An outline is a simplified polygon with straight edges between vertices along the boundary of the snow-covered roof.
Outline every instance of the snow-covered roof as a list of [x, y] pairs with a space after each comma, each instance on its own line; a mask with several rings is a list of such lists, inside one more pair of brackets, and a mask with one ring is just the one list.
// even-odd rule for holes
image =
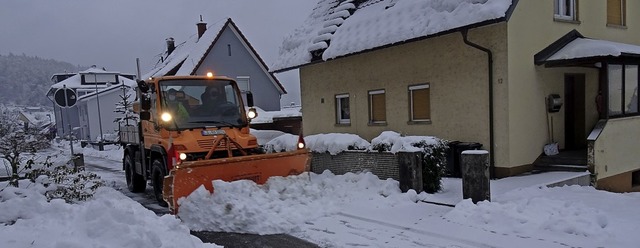
[[[81, 72], [73, 76], [53, 85], [51, 85], [51, 89], [61, 89], [65, 87], [73, 89], [95, 89], [97, 85], [93, 84], [82, 84], [82, 79], [81, 74], [91, 74], [85, 71], [86, 72]], [[135, 81], [122, 76], [118, 76], [118, 84], [123, 84], [134, 87], [137, 85]], [[114, 72], [104, 73], [106, 72], [101, 70], [99, 74], [109, 74], [120, 75], [119, 72]], [[104, 85], [98, 85], [98, 88], [104, 88]]]
[[536, 65], [544, 65], [548, 67], [559, 66], [594, 66], [596, 63], [605, 61], [609, 58], [629, 57], [630, 58], [640, 58], [640, 45], [622, 43], [613, 41], [594, 39], [586, 37], [574, 29], [563, 36], [533, 56]]
[[254, 106], [258, 115], [255, 119], [252, 119], [251, 123], [254, 124], [269, 123], [273, 123], [273, 119], [288, 117], [302, 117], [301, 107], [295, 107], [283, 108], [279, 111], [266, 111], [256, 106]]
[[276, 77], [271, 73], [266, 65], [230, 17], [212, 24], [208, 26], [202, 37], [198, 38], [197, 34], [192, 35], [188, 40], [176, 46], [175, 50], [170, 53], [163, 62], [159, 64], [149, 72], [143, 75], [142, 78], [147, 78], [164, 76], [174, 71], [176, 75], [193, 75], [197, 69], [226, 27], [230, 28], [237, 36], [255, 60], [257, 64], [261, 66], [263, 71], [281, 94], [287, 93]]
[[493, 20], [506, 19], [512, 4], [512, 0], [367, 0], [349, 0], [345, 1], [325, 0], [320, 0], [304, 24], [286, 37], [280, 49], [280, 56], [271, 67], [275, 71], [281, 71], [298, 67], [312, 62], [312, 52], [321, 51], [321, 60], [327, 60], [373, 49], [433, 35]]
[[[142, 78], [147, 78], [163, 76], [174, 70], [180, 66], [185, 65], [185, 69], [179, 68], [181, 74], [176, 73], [176, 75], [191, 75], [194, 67], [203, 57], [208, 49], [213, 43], [225, 25], [228, 19], [224, 19], [224, 20], [208, 25], [207, 29], [200, 39], [197, 34], [194, 34], [181, 44], [176, 45], [175, 50], [170, 53], [163, 62], [159, 64], [149, 72], [143, 75]], [[187, 67], [191, 67], [191, 71], [185, 74]]]
[[585, 38], [577, 38], [569, 43], [557, 52], [547, 59], [546, 61], [563, 60], [583, 58], [605, 56], [609, 56], [618, 57], [624, 54], [640, 56], [640, 46], [610, 41]]
[[27, 110], [25, 111], [20, 111], [20, 113], [27, 121], [33, 125], [40, 127], [49, 123], [52, 122], [52, 118], [56, 117], [55, 116], [53, 112], [44, 110], [36, 111]]

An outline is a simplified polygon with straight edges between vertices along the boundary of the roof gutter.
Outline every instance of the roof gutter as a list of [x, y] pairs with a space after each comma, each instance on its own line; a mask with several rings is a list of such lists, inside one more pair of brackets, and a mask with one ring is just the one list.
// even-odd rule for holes
[[491, 50], [487, 48], [481, 46], [468, 40], [467, 33], [468, 35], [468, 29], [463, 29], [459, 32], [461, 32], [463, 39], [464, 43], [467, 45], [487, 53], [488, 59], [488, 79], [489, 101], [489, 136], [490, 170], [491, 178], [495, 178], [495, 166], [494, 149], [495, 145], [494, 138], [494, 107], [493, 84], [494, 77], [493, 72], [493, 55]]

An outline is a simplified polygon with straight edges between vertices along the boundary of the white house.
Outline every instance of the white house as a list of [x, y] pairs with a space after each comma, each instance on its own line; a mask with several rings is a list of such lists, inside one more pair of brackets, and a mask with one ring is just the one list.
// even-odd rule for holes
[[[121, 99], [120, 95], [123, 95], [123, 86], [132, 99], [131, 100], [135, 99], [136, 95], [132, 89], [136, 84], [134, 75], [130, 74], [126, 74], [94, 68], [91, 68], [71, 76], [68, 74], [56, 74], [52, 77], [52, 81], [57, 83], [52, 85], [47, 95], [54, 103], [54, 108], [56, 124], [58, 131], [58, 136], [68, 135], [70, 129], [77, 139], [92, 141], [96, 141], [104, 138], [104, 134], [112, 133], [117, 129], [117, 125], [114, 121], [117, 117], [122, 117], [122, 114], [114, 112], [117, 104]], [[58, 106], [54, 100], [54, 96], [57, 90], [64, 88], [71, 89], [76, 95], [76, 103], [72, 106], [68, 108]], [[61, 81], [59, 76], [65, 77]]]

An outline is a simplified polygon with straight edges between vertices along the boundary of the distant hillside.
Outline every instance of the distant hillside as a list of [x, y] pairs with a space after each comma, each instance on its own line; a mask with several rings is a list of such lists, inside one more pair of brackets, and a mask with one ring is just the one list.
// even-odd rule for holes
[[52, 103], [46, 97], [46, 93], [52, 84], [50, 80], [51, 76], [56, 73], [71, 72], [78, 72], [78, 67], [66, 62], [62, 62], [50, 59], [20, 55], [8, 54], [10, 55], [0, 55], [0, 103], [33, 106], [52, 106]]

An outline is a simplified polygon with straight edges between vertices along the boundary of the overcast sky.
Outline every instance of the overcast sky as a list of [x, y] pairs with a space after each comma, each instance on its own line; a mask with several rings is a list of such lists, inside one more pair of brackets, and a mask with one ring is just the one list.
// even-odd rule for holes
[[[317, 0], [122, 0], [2, 0], [0, 7], [0, 54], [5, 55], [13, 53], [63, 61], [82, 66], [96, 65], [110, 70], [131, 73], [136, 73], [135, 58], [141, 58], [142, 75], [152, 67], [160, 57], [156, 57], [166, 49], [165, 38], [174, 37], [177, 45], [196, 33], [196, 24], [201, 16], [209, 24], [231, 17], [268, 66], [277, 58], [278, 51], [284, 36], [300, 25], [316, 4]], [[297, 71], [277, 75], [290, 94], [282, 97], [284, 104], [293, 101], [299, 104], [299, 90]]]

